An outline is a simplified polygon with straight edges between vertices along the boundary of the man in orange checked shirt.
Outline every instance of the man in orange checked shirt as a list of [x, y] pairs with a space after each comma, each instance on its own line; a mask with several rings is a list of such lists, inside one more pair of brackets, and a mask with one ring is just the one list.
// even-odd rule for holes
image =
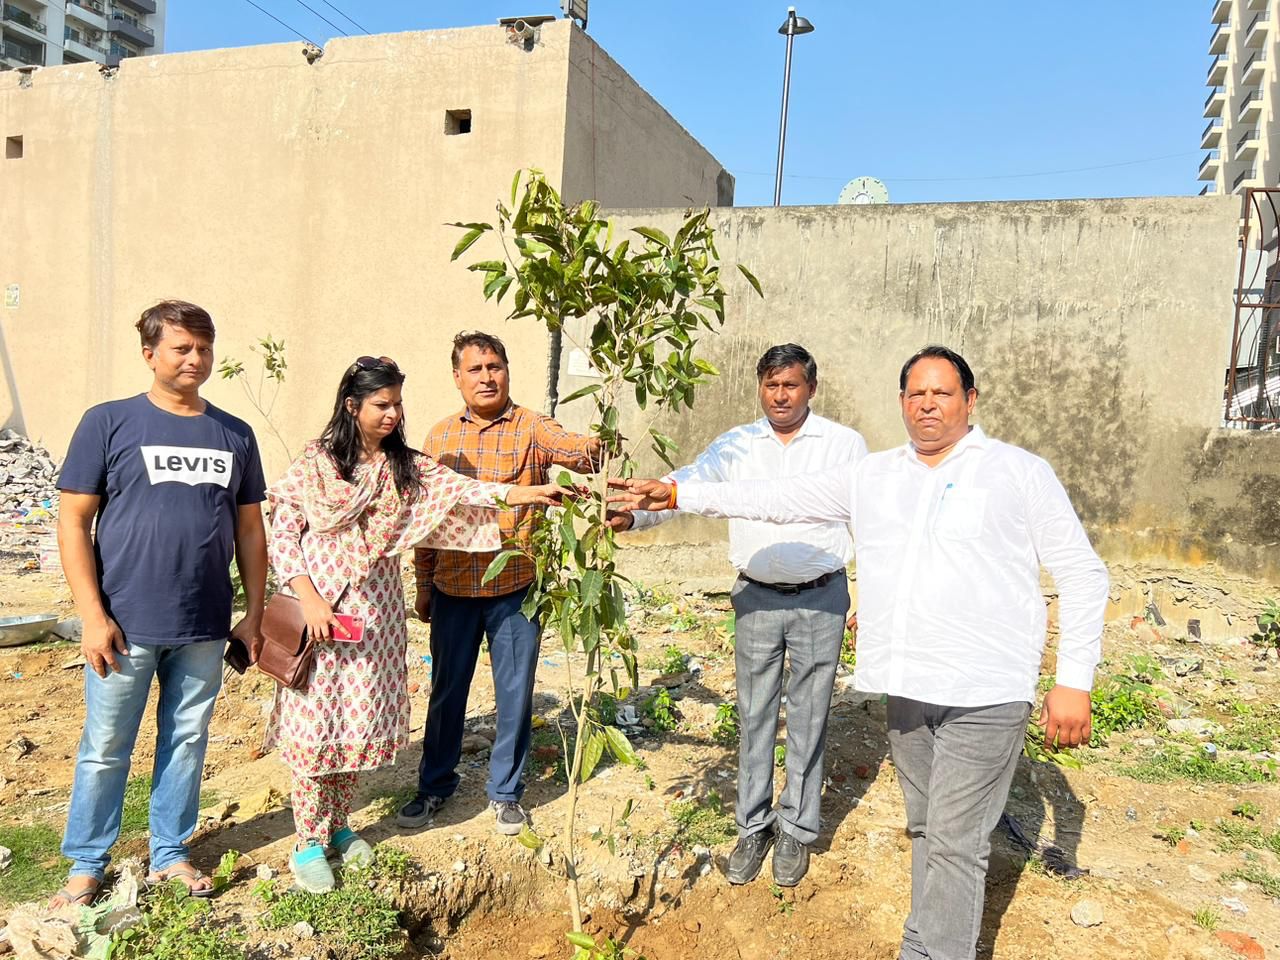
[[[456, 788], [467, 701], [482, 639], [488, 636], [497, 710], [497, 728], [486, 789], [500, 834], [518, 835], [528, 818], [520, 803], [524, 787], [522, 776], [530, 745], [532, 700], [540, 637], [539, 625], [522, 616], [520, 608], [534, 576], [533, 564], [524, 556], [513, 557], [498, 576], [486, 584], [481, 581], [495, 554], [419, 549], [414, 553], [417, 588], [415, 614], [431, 624], [432, 683], [416, 797], [401, 808], [396, 821], [402, 827], [416, 828], [427, 824]], [[565, 431], [555, 420], [510, 401], [508, 359], [503, 343], [492, 335], [476, 332], [455, 336], [452, 353], [453, 376], [465, 404], [462, 410], [434, 425], [422, 449], [448, 467], [474, 479], [505, 483], [547, 483], [552, 466], [590, 473], [599, 452], [599, 439]], [[532, 529], [531, 507], [501, 513], [503, 540], [529, 546]]]

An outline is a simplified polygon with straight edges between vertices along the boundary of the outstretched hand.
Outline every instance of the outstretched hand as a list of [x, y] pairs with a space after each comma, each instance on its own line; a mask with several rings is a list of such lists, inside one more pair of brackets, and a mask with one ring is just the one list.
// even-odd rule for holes
[[543, 484], [539, 485], [517, 485], [511, 487], [505, 498], [508, 505], [516, 506], [541, 505], [545, 506], [558, 505], [565, 494], [574, 492], [556, 484]]
[[655, 511], [667, 509], [671, 496], [671, 486], [656, 479], [627, 479], [615, 478], [609, 480], [609, 488], [626, 492], [609, 496], [609, 502], [617, 511], [624, 512], [639, 510]]

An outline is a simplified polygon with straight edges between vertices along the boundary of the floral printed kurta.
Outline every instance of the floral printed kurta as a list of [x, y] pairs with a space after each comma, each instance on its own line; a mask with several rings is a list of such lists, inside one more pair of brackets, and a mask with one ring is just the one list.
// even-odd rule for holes
[[334, 611], [362, 618], [365, 630], [359, 643], [336, 641], [317, 644], [308, 686], [301, 691], [278, 688], [266, 736], [266, 747], [278, 746], [283, 760], [298, 775], [310, 777], [375, 768], [390, 763], [408, 740], [410, 707], [406, 670], [407, 629], [398, 555], [418, 543], [441, 549], [490, 552], [502, 547], [494, 500], [507, 494], [508, 486], [476, 481], [454, 473], [427, 456], [419, 456], [422, 494], [408, 504], [396, 492], [389, 463], [383, 457], [358, 469], [354, 483], [346, 483], [320, 445], [313, 442], [268, 493], [272, 514], [269, 557], [281, 585], [306, 574]]

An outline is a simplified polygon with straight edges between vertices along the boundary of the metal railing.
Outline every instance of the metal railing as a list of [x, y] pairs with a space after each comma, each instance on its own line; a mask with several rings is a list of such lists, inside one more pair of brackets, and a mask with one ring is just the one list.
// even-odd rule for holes
[[1199, 196], [1204, 196], [1209, 194], [1216, 193], [1216, 185], [1212, 183], [1207, 183], [1199, 192]]
[[124, 22], [131, 25], [154, 40], [155, 35], [153, 30], [135, 18], [117, 11], [113, 11], [112, 16], [113, 20]]
[[1202, 161], [1199, 167], [1199, 172], [1203, 173], [1210, 164], [1219, 162], [1220, 158], [1219, 150], [1211, 150]]
[[66, 0], [67, 7], [80, 7], [84, 9], [92, 11], [105, 18], [107, 14], [105, 7], [99, 0]]
[[1229, 19], [1217, 25], [1211, 37], [1210, 46], [1210, 50], [1216, 44], [1220, 36], [1231, 29], [1231, 23]]
[[1243, 171], [1233, 180], [1232, 187], [1233, 191], [1247, 180], [1255, 179], [1256, 175], [1256, 168], [1251, 168]]
[[1253, 30], [1256, 25], [1261, 21], [1269, 19], [1270, 15], [1270, 11], [1269, 8], [1264, 8], [1261, 12], [1255, 15], [1246, 31], [1246, 38]]
[[1228, 427], [1258, 430], [1280, 429], [1280, 322], [1280, 246], [1275, 243], [1280, 230], [1280, 188], [1249, 188], [1244, 196], [1244, 217], [1229, 364], [1225, 376], [1223, 424]]
[[16, 60], [27, 65], [43, 65], [40, 52], [13, 42], [5, 40], [3, 44], [3, 54], [5, 58]]
[[1224, 93], [1224, 88], [1220, 86], [1211, 88], [1210, 92], [1205, 102], [1205, 108], [1208, 108], [1215, 97]]
[[1245, 112], [1250, 106], [1250, 105], [1261, 101], [1261, 96], [1259, 92], [1255, 90], [1251, 90], [1240, 100], [1237, 109], [1237, 115], [1238, 119], [1242, 119]]
[[1207, 77], [1211, 78], [1215, 72], [1221, 66], [1225, 65], [1226, 55], [1216, 55], [1213, 59], [1207, 72]]
[[41, 34], [47, 34], [47, 26], [28, 12], [10, 4], [3, 4], [3, 19], [20, 24]]
[[1246, 62], [1242, 74], [1247, 74], [1250, 69], [1255, 65], [1264, 65], [1267, 59], [1267, 52], [1266, 48], [1262, 48], [1254, 53]]
[[1222, 118], [1218, 117], [1212, 119], [1207, 125], [1202, 134], [1202, 140], [1208, 136], [1214, 129], [1223, 127], [1223, 123]]
[[64, 42], [72, 42], [105, 55], [108, 52], [105, 46], [90, 40], [89, 38], [73, 28], [64, 26]]

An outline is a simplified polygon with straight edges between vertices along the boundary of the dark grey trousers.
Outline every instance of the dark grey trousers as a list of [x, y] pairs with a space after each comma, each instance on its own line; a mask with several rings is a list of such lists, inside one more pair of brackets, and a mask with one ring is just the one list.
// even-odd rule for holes
[[991, 834], [1003, 810], [1024, 740], [1031, 704], [1022, 701], [981, 707], [946, 707], [899, 697], [889, 697], [887, 715], [890, 750], [905, 800], [908, 831], [912, 839], [911, 910], [905, 924], [899, 960], [973, 960], [982, 917]]
[[[827, 719], [846, 618], [850, 603], [847, 580], [842, 575], [822, 586], [788, 596], [738, 578], [731, 595], [736, 618], [735, 655], [740, 736], [736, 816], [740, 837], [770, 828], [778, 818], [787, 833], [806, 844], [816, 841], [819, 831]], [[787, 692], [786, 780], [776, 813], [773, 806], [774, 751], [783, 685], [784, 655], [790, 662], [791, 674]]]

